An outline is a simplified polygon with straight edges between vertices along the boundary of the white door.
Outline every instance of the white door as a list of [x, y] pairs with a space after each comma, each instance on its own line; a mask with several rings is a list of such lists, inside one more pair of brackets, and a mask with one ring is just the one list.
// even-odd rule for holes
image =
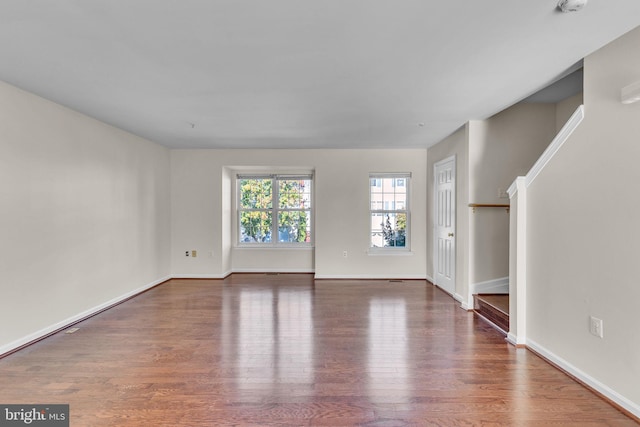
[[456, 260], [455, 253], [455, 223], [456, 201], [455, 193], [456, 165], [455, 156], [439, 162], [434, 165], [435, 222], [434, 245], [434, 254], [435, 284], [452, 295], [455, 293], [455, 266]]

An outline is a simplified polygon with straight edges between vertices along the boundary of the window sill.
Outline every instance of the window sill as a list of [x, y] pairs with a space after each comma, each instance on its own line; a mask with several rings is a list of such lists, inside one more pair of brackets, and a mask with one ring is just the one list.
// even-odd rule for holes
[[254, 245], [248, 244], [244, 245], [238, 245], [234, 246], [234, 249], [241, 250], [313, 250], [315, 246], [309, 245], [282, 245], [256, 244]]
[[402, 250], [394, 249], [370, 249], [366, 251], [368, 256], [412, 256], [415, 254], [411, 250], [401, 249]]

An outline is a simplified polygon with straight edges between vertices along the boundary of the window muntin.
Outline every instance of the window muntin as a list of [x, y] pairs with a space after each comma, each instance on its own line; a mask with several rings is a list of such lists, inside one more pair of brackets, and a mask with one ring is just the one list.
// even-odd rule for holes
[[238, 175], [237, 179], [238, 191], [238, 239], [240, 244], [303, 245], [310, 245], [312, 241], [312, 175], [295, 176], [285, 175], [270, 175], [266, 176], [252, 175]]
[[400, 174], [370, 174], [370, 248], [396, 249], [409, 249], [409, 193], [410, 173]]

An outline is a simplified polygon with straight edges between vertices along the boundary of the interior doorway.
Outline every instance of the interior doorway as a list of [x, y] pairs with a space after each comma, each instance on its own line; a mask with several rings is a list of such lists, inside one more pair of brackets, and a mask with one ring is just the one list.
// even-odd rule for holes
[[434, 258], [435, 284], [453, 296], [455, 292], [456, 241], [455, 237], [456, 201], [456, 157], [452, 156], [434, 164], [434, 221], [435, 225], [434, 240]]

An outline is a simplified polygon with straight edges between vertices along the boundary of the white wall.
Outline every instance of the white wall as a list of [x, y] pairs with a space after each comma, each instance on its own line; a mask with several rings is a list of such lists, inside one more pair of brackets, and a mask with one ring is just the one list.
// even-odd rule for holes
[[[171, 231], [172, 241], [170, 258], [172, 277], [224, 277], [227, 267], [222, 261], [226, 259], [223, 252], [225, 237], [223, 231], [224, 224], [222, 214], [224, 207], [222, 203], [223, 187], [223, 170], [218, 162], [218, 156], [215, 151], [197, 150], [171, 150]], [[198, 257], [185, 257], [185, 251], [197, 250]]]
[[557, 103], [556, 106], [556, 133], [558, 133], [567, 122], [571, 116], [576, 110], [578, 107], [584, 103], [583, 97], [583, 93], [581, 92], [575, 95]]
[[[556, 104], [522, 103], [513, 106], [497, 114], [486, 120], [470, 122], [469, 141], [469, 203], [492, 204], [509, 204], [509, 197], [499, 198], [498, 190], [505, 192], [517, 176], [525, 175], [556, 135]], [[470, 213], [470, 249], [469, 276], [471, 285], [507, 277], [509, 272], [509, 217], [505, 209], [487, 208], [478, 208], [475, 213]]]
[[[189, 277], [221, 277], [229, 273], [221, 260], [226, 252], [231, 252], [231, 271], [315, 271], [317, 277], [350, 277], [425, 278], [426, 238], [425, 222], [426, 210], [426, 150], [173, 150], [171, 154], [172, 176], [172, 272], [174, 276]], [[312, 170], [315, 174], [315, 248], [300, 250], [281, 249], [275, 250], [237, 248], [237, 227], [234, 206], [223, 207], [236, 191], [228, 186], [234, 184], [233, 171], [268, 170], [274, 168], [281, 171], [295, 171]], [[407, 172], [413, 173], [411, 192], [411, 220], [412, 254], [405, 256], [372, 256], [367, 253], [369, 241], [368, 193], [370, 172]], [[185, 250], [199, 250], [199, 258], [184, 257]], [[229, 236], [229, 244], [224, 244], [224, 236]], [[349, 253], [347, 258], [342, 257], [345, 250]], [[210, 249], [215, 254], [209, 257]]]
[[[316, 227], [316, 276], [321, 277], [371, 277], [394, 278], [425, 278], [427, 249], [426, 213], [427, 205], [426, 173], [427, 149], [409, 150], [323, 150], [314, 155], [316, 170]], [[411, 212], [410, 230], [411, 236], [411, 254], [407, 256], [373, 256], [368, 254], [370, 237], [369, 200], [369, 172], [411, 172], [410, 206]], [[348, 258], [343, 257], [344, 250], [348, 251]]]
[[[640, 143], [640, 104], [624, 105], [620, 104], [620, 88], [640, 79], [640, 57], [637, 53], [640, 42], [640, 27], [588, 57], [584, 61], [584, 89], [585, 119], [527, 190], [527, 343], [580, 374], [583, 379], [599, 385], [602, 390], [640, 416], [640, 330], [636, 304], [640, 299], [640, 287], [638, 283], [638, 255], [640, 251], [640, 198], [635, 187], [640, 180]], [[604, 338], [595, 337], [589, 333], [589, 315], [604, 320]]]
[[170, 246], [169, 151], [157, 145], [0, 82], [0, 226], [2, 230], [0, 241], [0, 291], [0, 354], [39, 337], [118, 298], [167, 278]]
[[233, 182], [234, 176], [233, 171], [228, 168], [223, 168], [222, 174], [221, 191], [221, 199], [220, 201], [222, 209], [222, 227], [221, 238], [222, 238], [220, 251], [221, 259], [221, 270], [225, 276], [232, 271], [232, 261], [231, 256], [233, 244], [233, 226], [234, 222], [232, 221], [234, 213], [232, 208], [232, 204], [235, 199], [232, 198]]
[[[247, 170], [266, 165], [282, 170], [296, 166], [308, 170], [313, 168], [305, 163], [307, 150], [275, 150], [271, 151], [251, 150], [171, 150], [172, 209], [172, 235], [171, 268], [174, 277], [223, 277], [234, 271], [308, 271], [313, 272], [313, 250], [277, 250], [267, 251], [256, 249], [235, 249], [236, 223], [234, 206], [235, 190], [235, 175], [237, 170]], [[197, 258], [185, 257], [185, 251], [197, 250]]]

